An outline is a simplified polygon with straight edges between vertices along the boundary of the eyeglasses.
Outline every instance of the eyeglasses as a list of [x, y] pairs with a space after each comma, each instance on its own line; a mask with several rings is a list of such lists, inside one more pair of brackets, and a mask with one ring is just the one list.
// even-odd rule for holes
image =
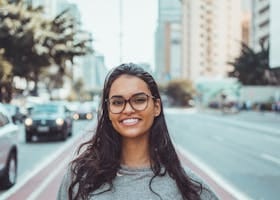
[[137, 111], [142, 111], [146, 109], [148, 105], [149, 98], [150, 98], [154, 99], [155, 97], [149, 95], [144, 93], [138, 93], [133, 95], [128, 99], [126, 100], [124, 97], [120, 96], [113, 96], [109, 99], [107, 99], [108, 105], [110, 112], [114, 114], [118, 114], [122, 112], [125, 108], [127, 103], [128, 102], [133, 109]]

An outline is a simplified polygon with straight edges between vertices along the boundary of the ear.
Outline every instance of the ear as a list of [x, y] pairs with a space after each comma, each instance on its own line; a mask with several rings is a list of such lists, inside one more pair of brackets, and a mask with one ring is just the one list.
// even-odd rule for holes
[[156, 117], [160, 115], [161, 111], [161, 103], [160, 99], [156, 99], [154, 105], [154, 116]]

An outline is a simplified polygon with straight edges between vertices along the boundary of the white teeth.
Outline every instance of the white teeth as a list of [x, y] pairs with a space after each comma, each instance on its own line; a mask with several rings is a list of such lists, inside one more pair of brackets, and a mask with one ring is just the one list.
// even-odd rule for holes
[[127, 124], [133, 124], [138, 122], [138, 119], [126, 119], [122, 121], [122, 123]]

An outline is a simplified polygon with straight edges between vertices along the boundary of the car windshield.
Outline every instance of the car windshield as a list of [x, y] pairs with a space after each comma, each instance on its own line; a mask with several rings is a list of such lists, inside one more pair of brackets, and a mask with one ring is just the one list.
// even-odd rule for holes
[[58, 113], [59, 111], [59, 107], [56, 105], [49, 105], [45, 104], [47, 105], [38, 105], [32, 108], [34, 109], [31, 110], [31, 114], [37, 114], [48, 113], [46, 114]]

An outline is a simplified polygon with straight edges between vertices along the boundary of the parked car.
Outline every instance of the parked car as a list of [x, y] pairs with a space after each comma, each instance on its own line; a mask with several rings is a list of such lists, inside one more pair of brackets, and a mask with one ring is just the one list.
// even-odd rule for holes
[[14, 123], [23, 123], [26, 116], [26, 115], [22, 113], [19, 106], [11, 104], [3, 104], [4, 106], [7, 110], [11, 116]]
[[49, 102], [50, 103], [36, 104], [30, 109], [30, 114], [25, 120], [25, 131], [26, 135], [25, 136], [26, 142], [31, 142], [33, 136], [38, 136], [36, 137], [44, 136], [48, 138], [52, 138], [57, 137], [62, 140], [66, 140], [68, 136], [72, 136], [72, 116], [70, 111], [62, 104]]
[[76, 120], [91, 120], [95, 117], [96, 113], [96, 109], [95, 109], [94, 105], [88, 102], [84, 103], [80, 104], [80, 105], [73, 113], [73, 119]]
[[18, 149], [17, 140], [19, 132], [18, 126], [15, 125], [12, 121], [11, 117], [3, 105], [3, 104], [0, 103], [0, 188], [3, 189], [7, 189], [14, 185], [15, 184], [17, 179]]

